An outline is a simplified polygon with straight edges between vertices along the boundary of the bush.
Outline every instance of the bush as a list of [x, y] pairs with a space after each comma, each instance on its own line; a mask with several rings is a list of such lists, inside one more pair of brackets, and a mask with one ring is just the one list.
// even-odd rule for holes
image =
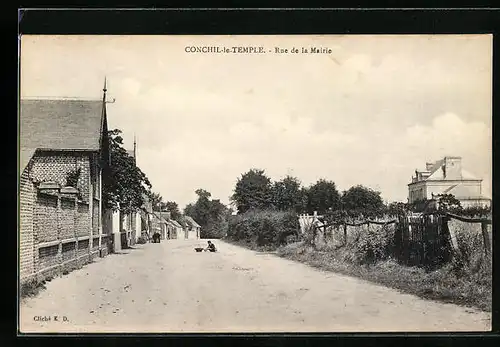
[[146, 237], [142, 236], [140, 236], [137, 241], [138, 244], [146, 244], [147, 242], [147, 241]]
[[293, 239], [298, 237], [299, 228], [300, 228], [297, 215], [293, 212], [261, 211], [257, 211], [253, 210], [240, 215], [234, 216], [230, 221], [228, 227], [228, 238], [237, 241], [243, 240], [251, 243], [257, 246], [279, 246], [285, 244]]
[[372, 264], [389, 258], [393, 254], [394, 230], [394, 224], [382, 226], [376, 225], [371, 225], [369, 229], [365, 226], [356, 227], [356, 232], [357, 234], [354, 239], [348, 242], [345, 248], [343, 260], [357, 264]]
[[481, 226], [479, 223], [466, 223], [455, 220], [451, 220], [448, 227], [453, 229], [456, 236], [459, 252], [456, 252], [451, 263], [451, 267], [458, 276], [475, 277], [479, 276], [484, 279], [489, 279], [491, 283], [492, 264], [491, 257], [486, 255], [482, 233]]

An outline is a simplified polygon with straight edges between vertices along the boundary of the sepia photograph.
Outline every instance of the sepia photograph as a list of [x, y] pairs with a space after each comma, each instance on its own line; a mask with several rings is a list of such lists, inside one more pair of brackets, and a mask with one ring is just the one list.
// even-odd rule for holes
[[491, 34], [435, 35], [24, 35], [19, 37], [18, 168], [18, 331], [23, 334], [44, 333], [235, 333], [484, 332], [492, 330], [492, 39]]

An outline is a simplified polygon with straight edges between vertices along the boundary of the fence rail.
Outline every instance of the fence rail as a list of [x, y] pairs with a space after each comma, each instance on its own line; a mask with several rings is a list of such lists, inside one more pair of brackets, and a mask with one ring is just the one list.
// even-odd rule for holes
[[492, 219], [486, 218], [470, 218], [450, 213], [446, 213], [446, 214], [448, 217], [456, 219], [463, 222], [470, 223], [479, 223], [492, 224]]

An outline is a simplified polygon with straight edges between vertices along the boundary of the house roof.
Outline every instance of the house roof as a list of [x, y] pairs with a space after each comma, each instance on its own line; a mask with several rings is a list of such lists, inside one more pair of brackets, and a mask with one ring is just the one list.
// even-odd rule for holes
[[189, 224], [190, 223], [192, 226], [197, 227], [201, 227], [193, 218], [189, 216], [185, 216], [185, 218]]
[[101, 134], [103, 130], [103, 104], [101, 100], [50, 100], [42, 99], [38, 100], [30, 99], [22, 99], [20, 105], [20, 148], [32, 148], [58, 150], [73, 150], [96, 151], [100, 150], [100, 144]]
[[[429, 176], [425, 178], [423, 178], [423, 181], [431, 180], [445, 180], [444, 173], [442, 169], [442, 167], [444, 163], [444, 159], [439, 159], [441, 160], [436, 161], [428, 171], [420, 171], [423, 172], [428, 172]], [[478, 178], [471, 173], [467, 171], [462, 169], [462, 179], [465, 180], [477, 180]]]
[[182, 228], [182, 226], [176, 221], [172, 219], [167, 219], [167, 222], [173, 226], [178, 228]]
[[20, 172], [22, 173], [26, 167], [33, 156], [36, 150], [35, 148], [21, 148], [20, 151], [19, 164], [20, 162]]
[[[428, 178], [424, 179], [427, 180], [445, 180], [443, 170], [441, 170], [441, 166], [438, 166], [431, 174]], [[474, 180], [478, 178], [474, 176], [474, 175], [467, 171], [462, 169], [462, 179], [467, 180]]]
[[181, 227], [187, 227], [188, 225], [187, 221], [185, 217], [186, 216], [181, 216], [177, 221], [177, 223], [181, 225]]

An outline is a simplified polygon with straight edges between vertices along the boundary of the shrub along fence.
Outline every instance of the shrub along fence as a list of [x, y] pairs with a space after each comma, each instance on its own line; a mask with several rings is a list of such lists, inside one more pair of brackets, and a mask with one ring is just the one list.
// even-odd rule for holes
[[396, 259], [401, 263], [411, 266], [422, 266], [432, 268], [448, 262], [453, 259], [463, 263], [470, 263], [471, 257], [480, 258], [482, 262], [491, 255], [491, 218], [469, 218], [449, 213], [436, 212], [427, 214], [401, 214], [393, 218], [382, 220], [366, 220], [354, 222], [339, 220], [327, 224], [311, 225], [310, 232], [314, 235], [309, 239], [314, 247], [318, 244], [318, 239], [322, 239], [325, 244], [332, 242], [337, 244], [336, 249], [343, 247], [350, 248], [355, 254], [351, 255], [356, 262], [372, 262], [392, 257]]
[[298, 239], [300, 229], [298, 219], [296, 214], [291, 212], [265, 211], [250, 211], [243, 214], [234, 216], [230, 218], [228, 228], [227, 237], [236, 241], [244, 241], [260, 247], [267, 246], [277, 246], [285, 244], [293, 239]]

